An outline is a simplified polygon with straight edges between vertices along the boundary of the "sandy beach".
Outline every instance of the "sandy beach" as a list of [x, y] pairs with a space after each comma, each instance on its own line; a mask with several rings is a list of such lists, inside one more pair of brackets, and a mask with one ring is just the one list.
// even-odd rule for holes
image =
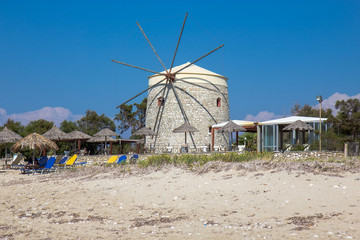
[[[5, 239], [360, 239], [360, 171], [354, 170], [318, 171], [309, 164], [296, 163], [294, 167], [270, 166], [258, 161], [246, 163], [233, 163], [211, 162], [196, 170], [164, 165], [161, 169], [142, 169], [127, 166], [117, 167], [91, 166], [42, 175], [23, 175], [15, 170], [2, 170], [0, 174], [0, 238]], [[294, 166], [285, 162], [284, 166]]]

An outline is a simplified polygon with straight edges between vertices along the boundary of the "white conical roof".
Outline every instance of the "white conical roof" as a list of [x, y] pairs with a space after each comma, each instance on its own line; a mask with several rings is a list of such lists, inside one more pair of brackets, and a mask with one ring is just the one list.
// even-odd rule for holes
[[[176, 74], [176, 78], [181, 81], [181, 80], [200, 83], [209, 82], [215, 84], [227, 86], [227, 78], [221, 75], [201, 67], [194, 64], [192, 64], [192, 65], [182, 70]], [[156, 75], [149, 76], [149, 86], [153, 85], [158, 82], [165, 78], [164, 77], [163, 75], [154, 74]], [[171, 72], [174, 73], [181, 69], [190, 64], [190, 62], [186, 63], [172, 68]], [[163, 73], [167, 73], [164, 71], [160, 72]]]

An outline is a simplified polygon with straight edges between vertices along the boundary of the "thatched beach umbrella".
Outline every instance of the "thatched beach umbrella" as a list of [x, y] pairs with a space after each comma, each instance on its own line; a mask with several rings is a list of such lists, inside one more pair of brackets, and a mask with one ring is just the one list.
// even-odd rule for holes
[[298, 120], [290, 124], [283, 129], [284, 131], [297, 130], [304, 131], [309, 130], [313, 130], [313, 127], [312, 127], [308, 124], [300, 120]]
[[[108, 128], [105, 128], [98, 132], [99, 133], [94, 134], [94, 137], [105, 137], [105, 156], [107, 153], [106, 154], [107, 145], [107, 138], [113, 136], [119, 136], [118, 134]], [[113, 143], [111, 142], [110, 142], [111, 144]], [[111, 146], [112, 148], [112, 145]]]
[[241, 126], [236, 124], [232, 121], [230, 120], [228, 123], [218, 130], [221, 132], [230, 132], [228, 133], [235, 132], [244, 132], [247, 130]]
[[58, 147], [55, 142], [54, 142], [47, 138], [37, 133], [32, 133], [30, 134], [14, 144], [11, 151], [15, 152], [19, 150], [23, 150], [28, 149], [33, 150], [33, 164], [34, 166], [35, 154], [35, 150], [40, 150], [40, 152], [43, 150], [58, 150]]
[[5, 158], [7, 155], [7, 143], [13, 143], [18, 141], [23, 138], [22, 137], [16, 133], [10, 130], [6, 127], [4, 127], [4, 129], [0, 131], [0, 143], [5, 143]]
[[300, 120], [298, 120], [290, 124], [283, 129], [283, 131], [290, 131], [295, 130], [296, 132], [296, 141], [298, 145], [299, 143], [298, 131], [304, 131], [313, 130], [313, 127], [312, 127], [308, 124]]
[[68, 138], [67, 134], [58, 128], [54, 125], [50, 130], [43, 134], [43, 136], [53, 141], [59, 141], [68, 140]]
[[150, 128], [149, 128], [144, 127], [140, 129], [133, 134], [133, 135], [144, 136], [153, 136], [157, 134]]
[[[105, 136], [104, 138], [104, 136], [102, 137], [93, 137], [88, 140], [87, 141], [87, 142], [94, 143], [101, 143], [105, 142]], [[110, 137], [106, 140], [108, 142], [119, 142], [119, 139], [115, 139]]]
[[87, 140], [91, 138], [91, 136], [82, 132], [78, 131], [79, 130], [75, 130], [67, 134], [67, 139], [70, 140], [74, 140], [75, 142], [75, 150], [76, 148], [76, 141], [78, 141], [78, 150], [80, 150], [81, 142], [81, 140]]
[[230, 120], [228, 123], [218, 130], [221, 132], [226, 132], [231, 133], [231, 139], [232, 137], [232, 133], [235, 132], [236, 132], [236, 144], [238, 144], [238, 132], [244, 132], [247, 130], [241, 126], [236, 124], [232, 121]]
[[187, 132], [198, 132], [199, 130], [197, 129], [189, 123], [187, 122], [186, 122], [180, 126], [179, 127], [174, 129], [173, 132], [176, 133], [185, 133], [185, 145], [187, 145]]
[[[108, 143], [109, 141], [112, 146], [112, 142], [113, 143], [119, 142], [119, 139], [115, 139], [111, 137], [102, 136], [100, 137], [94, 137], [96, 136], [93, 137], [86, 141], [92, 143], [104, 143], [104, 141], [106, 145], [107, 141]], [[106, 146], [105, 149], [106, 151]]]

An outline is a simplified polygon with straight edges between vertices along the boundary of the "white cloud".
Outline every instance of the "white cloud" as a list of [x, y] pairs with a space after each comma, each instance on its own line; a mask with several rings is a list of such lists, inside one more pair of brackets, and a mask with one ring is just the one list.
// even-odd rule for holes
[[279, 118], [284, 116], [276, 115], [275, 113], [266, 111], [262, 111], [255, 115], [255, 116], [251, 114], [246, 115], [245, 120], [249, 121], [260, 122], [274, 119]]
[[68, 120], [75, 121], [80, 119], [83, 115], [80, 115], [72, 114], [71, 111], [65, 108], [61, 107], [45, 107], [43, 108], [38, 110], [21, 113], [8, 114], [6, 110], [1, 108], [0, 109], [0, 123], [1, 125], [5, 123], [8, 119], [12, 119], [16, 121], [20, 121], [23, 125], [27, 125], [30, 121], [41, 119], [46, 119], [44, 120], [53, 121], [58, 127], [63, 120]]
[[[360, 93], [356, 95], [352, 96], [346, 95], [348, 94], [342, 94], [337, 92], [335, 93], [327, 98], [328, 99], [324, 99], [322, 103], [322, 108], [325, 109], [331, 109], [332, 111], [335, 116], [338, 111], [339, 110], [335, 108], [335, 105], [338, 100], [347, 100], [351, 98], [356, 98], [360, 99]], [[318, 104], [313, 107], [318, 108], [319, 108], [319, 104]]]

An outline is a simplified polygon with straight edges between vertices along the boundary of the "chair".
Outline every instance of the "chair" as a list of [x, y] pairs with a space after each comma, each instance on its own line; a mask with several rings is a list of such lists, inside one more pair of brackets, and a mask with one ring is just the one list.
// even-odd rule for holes
[[138, 155], [134, 155], [130, 158], [129, 162], [132, 163], [134, 163], [134, 165], [139, 157]]
[[14, 155], [12, 163], [10, 166], [10, 168], [17, 168], [25, 166], [23, 165], [18, 164], [24, 159], [24, 156], [20, 154], [18, 155]]
[[67, 156], [66, 156], [62, 158], [59, 163], [55, 163], [55, 164], [60, 165], [65, 165], [65, 164], [69, 157]]
[[64, 162], [64, 166], [63, 164], [64, 167], [73, 166], [73, 165], [77, 159], [77, 154], [75, 154], [67, 160], [65, 164]]
[[290, 144], [286, 144], [285, 146], [285, 150], [283, 151], [287, 152], [290, 152], [292, 147], [292, 145]]
[[214, 151], [220, 151], [220, 146], [216, 146], [215, 144], [214, 149]]
[[56, 159], [54, 164], [59, 164], [60, 162], [64, 157], [64, 155], [58, 155], [57, 154]]
[[51, 172], [52, 170], [56, 171], [56, 168], [55, 170], [54, 166], [56, 159], [55, 157], [51, 157], [47, 162], [45, 166], [43, 167], [45, 168], [39, 169], [34, 169], [34, 173], [33, 171], [34, 175], [36, 172], [40, 172], [42, 175], [44, 172], [45, 171]]
[[119, 157], [116, 155], [114, 155], [110, 157], [106, 163], [106, 164], [110, 164], [115, 163], [118, 159]]
[[309, 151], [310, 149], [310, 144], [306, 144], [302, 145], [304, 146], [304, 151]]
[[127, 158], [127, 156], [125, 155], [123, 155], [118, 159], [117, 164], [125, 163]]
[[43, 168], [43, 166], [44, 168], [48, 160], [48, 157], [46, 156], [42, 156], [38, 161], [38, 163], [39, 167]]
[[172, 153], [173, 146], [172, 148], [172, 146], [168, 146], [166, 147], [167, 149], [167, 153]]
[[238, 151], [240, 152], [244, 152], [245, 149], [245, 145], [238, 145]]
[[199, 146], [197, 147], [201, 150], [199, 151], [205, 153], [207, 152], [207, 146]]

